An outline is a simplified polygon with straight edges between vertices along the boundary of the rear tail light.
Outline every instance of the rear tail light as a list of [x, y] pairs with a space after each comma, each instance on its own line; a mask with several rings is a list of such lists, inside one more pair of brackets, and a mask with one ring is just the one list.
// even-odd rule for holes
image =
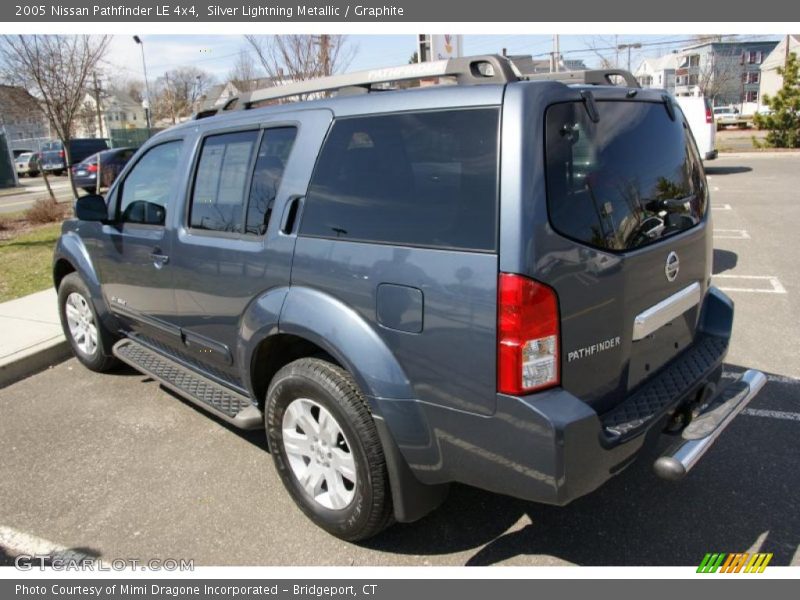
[[62, 149], [60, 152], [59, 150], [59, 157], [61, 158], [65, 158], [65, 153]]
[[709, 124], [713, 123], [713, 116], [711, 108], [707, 107], [705, 111], [706, 119], [706, 123]]
[[559, 323], [558, 300], [555, 291], [548, 286], [518, 275], [501, 273], [498, 284], [498, 392], [519, 396], [560, 384], [559, 335]]
[[91, 173], [95, 173], [98, 171], [98, 167], [97, 164], [91, 164], [87, 166], [87, 171]]

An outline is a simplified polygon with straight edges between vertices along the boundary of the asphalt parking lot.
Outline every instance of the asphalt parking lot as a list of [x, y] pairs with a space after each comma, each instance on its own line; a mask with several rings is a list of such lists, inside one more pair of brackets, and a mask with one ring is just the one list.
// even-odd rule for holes
[[294, 506], [275, 475], [262, 432], [242, 433], [207, 415], [129, 369], [110, 375], [95, 375], [71, 360], [0, 391], [0, 565], [17, 552], [49, 545], [109, 561], [119, 558], [193, 558], [196, 565], [697, 565], [706, 552], [772, 552], [772, 565], [800, 565], [800, 324], [800, 283], [797, 242], [800, 219], [800, 153], [725, 155], [708, 166], [715, 226], [715, 282], [734, 298], [737, 308], [734, 337], [728, 359], [728, 373], [756, 367], [768, 374], [768, 385], [681, 484], [658, 480], [650, 471], [655, 450], [594, 493], [562, 509], [534, 504], [455, 485], [445, 505], [418, 523], [397, 526], [359, 546], [342, 542], [317, 529]]

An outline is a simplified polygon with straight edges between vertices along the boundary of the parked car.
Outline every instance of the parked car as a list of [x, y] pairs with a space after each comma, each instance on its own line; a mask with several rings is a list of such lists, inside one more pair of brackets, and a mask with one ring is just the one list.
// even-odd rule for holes
[[23, 149], [13, 149], [12, 152], [14, 160], [23, 154], [27, 153], [31, 153], [35, 152], [33, 150]]
[[718, 106], [713, 109], [716, 126], [718, 131], [727, 126], [731, 126], [746, 127], [748, 123], [747, 119], [743, 117], [738, 109], [732, 106]]
[[[63, 329], [78, 360], [89, 369], [104, 372], [122, 360], [237, 428], [265, 427], [275, 467], [289, 494], [308, 517], [332, 534], [354, 541], [376, 534], [394, 521], [416, 521], [441, 503], [453, 481], [532, 501], [562, 505], [593, 491], [669, 433], [671, 444], [653, 466], [658, 477], [680, 480], [763, 385], [764, 375], [752, 370], [736, 381], [720, 378], [733, 323], [733, 302], [711, 283], [712, 236], [708, 188], [699, 154], [680, 109], [663, 91], [600, 84], [593, 70], [564, 82], [522, 77], [503, 56], [481, 56], [365, 72], [252, 91], [231, 110], [218, 110], [155, 135], [136, 153], [104, 197], [90, 194], [76, 200], [76, 220], [66, 221], [55, 251], [53, 271]], [[275, 104], [282, 97], [446, 75], [460, 84]]]
[[40, 169], [37, 154], [32, 152], [28, 152], [21, 154], [14, 159], [16, 171], [19, 178], [26, 175], [33, 177], [38, 176]]
[[101, 188], [106, 188], [111, 185], [122, 169], [135, 152], [135, 148], [118, 148], [100, 152], [92, 155], [72, 167], [74, 181], [76, 186], [89, 193], [97, 192], [97, 181], [99, 172], [101, 179]]
[[98, 138], [78, 138], [70, 140], [70, 149], [69, 164], [67, 164], [66, 154], [64, 151], [63, 144], [59, 141], [54, 141], [43, 144], [41, 151], [41, 160], [42, 170], [49, 174], [62, 175], [66, 170], [74, 165], [79, 163], [92, 154], [104, 150], [108, 150], [108, 145], [107, 140]]
[[688, 123], [701, 157], [705, 160], [712, 160], [718, 157], [718, 151], [715, 146], [716, 130], [711, 103], [708, 98], [700, 96], [677, 96], [676, 100], [682, 111]]

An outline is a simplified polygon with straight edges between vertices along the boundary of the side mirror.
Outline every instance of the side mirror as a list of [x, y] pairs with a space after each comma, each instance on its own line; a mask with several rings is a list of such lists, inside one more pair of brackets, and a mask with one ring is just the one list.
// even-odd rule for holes
[[108, 211], [105, 200], [102, 196], [95, 194], [88, 195], [79, 197], [76, 201], [75, 206], [75, 212], [77, 219], [83, 221], [104, 222], [108, 222]]

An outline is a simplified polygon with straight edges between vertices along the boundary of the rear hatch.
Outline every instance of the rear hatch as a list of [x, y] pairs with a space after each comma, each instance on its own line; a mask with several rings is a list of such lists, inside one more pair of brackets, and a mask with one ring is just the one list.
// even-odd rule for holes
[[[557, 290], [561, 315], [561, 383], [564, 388], [591, 404], [600, 413], [607, 411], [694, 342], [701, 300], [707, 288], [711, 249], [710, 228], [707, 222], [708, 195], [702, 164], [681, 112], [668, 100], [594, 100], [590, 93], [587, 101], [555, 103], [547, 108], [545, 118], [545, 152], [548, 218], [554, 234], [549, 254], [550, 264], [541, 264], [534, 277]], [[663, 324], [644, 318], [650, 330], [633, 327], [637, 317], [647, 317], [657, 304], [688, 294], [698, 302], [680, 302], [686, 309]]]

